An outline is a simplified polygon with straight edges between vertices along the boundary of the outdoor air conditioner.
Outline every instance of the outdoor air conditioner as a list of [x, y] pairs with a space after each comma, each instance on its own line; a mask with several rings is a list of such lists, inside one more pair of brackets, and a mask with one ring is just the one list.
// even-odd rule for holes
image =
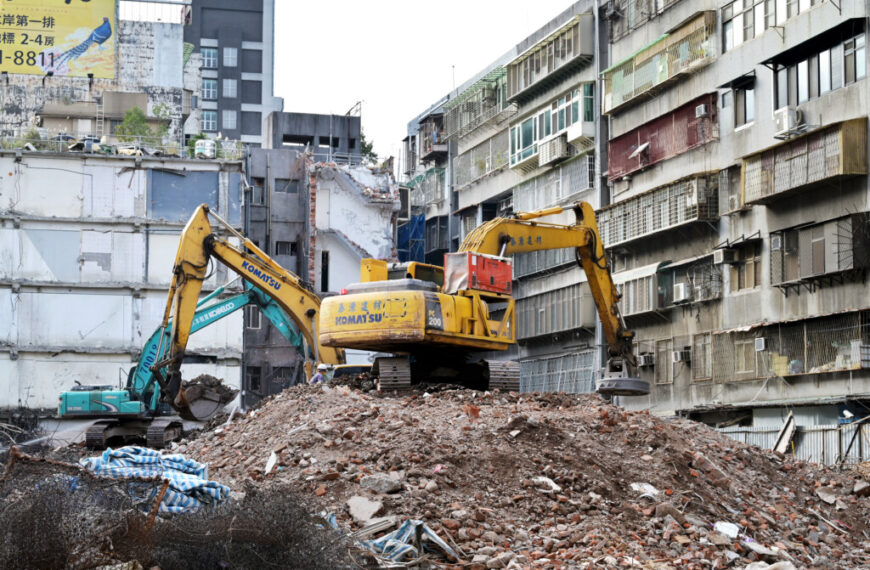
[[739, 196], [735, 195], [729, 195], [728, 198], [728, 211], [735, 211], [740, 209], [740, 203]]
[[539, 165], [541, 166], [552, 163], [570, 156], [566, 135], [562, 134], [539, 144]]
[[672, 352], [672, 363], [688, 362], [692, 361], [691, 360], [691, 354], [689, 350], [676, 350]]
[[767, 347], [766, 338], [764, 337], [759, 337], [755, 339], [755, 352], [761, 352], [765, 351]]
[[714, 265], [730, 264], [735, 262], [735, 251], [731, 249], [718, 249], [713, 251], [713, 261]]
[[801, 116], [799, 111], [795, 107], [788, 106], [774, 111], [775, 132], [775, 136], [781, 137], [789, 135], [793, 130], [801, 124]]
[[696, 106], [695, 111], [695, 118], [704, 118], [709, 115], [708, 104], [701, 104]]
[[691, 301], [691, 290], [688, 284], [684, 283], [676, 283], [673, 287], [673, 303], [683, 303]]
[[638, 356], [637, 361], [639, 367], [651, 367], [655, 365], [655, 354], [643, 354]]

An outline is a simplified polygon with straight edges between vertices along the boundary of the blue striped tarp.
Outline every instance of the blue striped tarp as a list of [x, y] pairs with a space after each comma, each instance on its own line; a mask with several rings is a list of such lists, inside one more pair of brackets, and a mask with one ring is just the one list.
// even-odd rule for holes
[[[169, 486], [158, 511], [162, 513], [185, 513], [194, 512], [207, 505], [220, 504], [228, 499], [230, 491], [229, 487], [207, 479], [207, 465], [196, 462], [179, 454], [165, 456], [154, 450], [136, 446], [127, 446], [122, 448], [105, 450], [102, 455], [81, 460], [83, 466], [98, 476], [118, 479], [160, 477], [169, 480]], [[128, 487], [128, 492], [138, 502], [151, 504], [159, 490], [160, 485], [131, 483]]]

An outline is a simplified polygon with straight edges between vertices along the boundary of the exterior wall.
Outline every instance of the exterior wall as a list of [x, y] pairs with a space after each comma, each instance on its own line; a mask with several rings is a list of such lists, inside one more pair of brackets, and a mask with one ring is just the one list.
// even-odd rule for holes
[[[218, 214], [240, 227], [240, 196], [241, 164], [142, 158], [138, 167], [131, 158], [24, 152], [20, 161], [9, 151], [0, 154], [0, 167], [11, 174], [0, 185], [0, 321], [8, 324], [0, 333], [0, 374], [4, 379], [0, 407], [50, 408], [56, 405], [58, 393], [78, 381], [84, 384], [118, 384], [120, 367], [125, 371], [137, 360], [141, 346], [161, 320], [180, 231], [195, 207], [206, 201]], [[238, 386], [242, 347], [241, 314], [233, 314], [192, 337], [182, 371], [187, 379], [205, 371]], [[208, 291], [227, 281], [227, 270], [218, 266], [203, 288]]]
[[[245, 233], [283, 267], [300, 276], [305, 276], [307, 272], [308, 196], [304, 160], [298, 152], [286, 149], [251, 149], [249, 171], [252, 188], [248, 196]], [[245, 323], [245, 378], [243, 400], [246, 406], [252, 405], [261, 398], [279, 392], [288, 385], [306, 380], [302, 366], [304, 362], [302, 355], [286, 340], [264, 315]], [[259, 372], [259, 386], [251, 384], [251, 379], [256, 375], [251, 366]], [[291, 247], [291, 254], [285, 254], [286, 247]], [[281, 253], [277, 253], [281, 241]]]
[[[308, 150], [316, 162], [336, 162], [354, 164], [359, 164], [361, 160], [361, 120], [359, 116], [334, 115], [323, 115], [303, 113], [290, 113], [274, 112], [265, 118], [263, 144], [265, 148], [287, 148], [301, 152]], [[328, 143], [332, 140], [331, 149]]]

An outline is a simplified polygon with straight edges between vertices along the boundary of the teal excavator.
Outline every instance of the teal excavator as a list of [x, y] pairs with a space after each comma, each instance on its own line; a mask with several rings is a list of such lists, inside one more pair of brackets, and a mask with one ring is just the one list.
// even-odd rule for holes
[[[63, 419], [76, 418], [99, 418], [85, 433], [86, 444], [89, 448], [102, 449], [108, 441], [144, 437], [148, 446], [159, 449], [182, 435], [182, 422], [168, 404], [161, 402], [161, 390], [151, 366], [164, 360], [171, 344], [169, 340], [172, 328], [171, 320], [168, 325], [158, 327], [145, 344], [137, 364], [129, 370], [125, 387], [121, 388], [108, 385], [79, 385], [59, 395], [58, 416]], [[226, 290], [224, 285], [198, 302], [190, 332], [201, 330], [247, 306], [256, 306], [292, 345], [301, 353], [303, 349], [303, 338], [285, 313], [272, 298], [259, 289], [249, 288], [241, 293], [221, 300], [217, 298]], [[213, 410], [199, 410], [198, 419], [207, 419], [221, 409], [223, 405], [213, 405]]]

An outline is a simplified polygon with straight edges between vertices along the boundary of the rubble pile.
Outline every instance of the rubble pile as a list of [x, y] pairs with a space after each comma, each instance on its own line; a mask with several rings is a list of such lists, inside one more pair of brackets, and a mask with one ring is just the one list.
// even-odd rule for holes
[[340, 525], [354, 531], [386, 517], [421, 519], [463, 555], [461, 562], [472, 568], [550, 568], [612, 566], [655, 568], [854, 568], [870, 566], [870, 487], [844, 474], [737, 442], [703, 425], [680, 419], [660, 419], [643, 412], [628, 412], [590, 395], [487, 393], [459, 390], [391, 397], [362, 393], [346, 387], [296, 386], [279, 395], [260, 408], [181, 445], [176, 451], [211, 465], [209, 477], [235, 488], [255, 480], [262, 489], [286, 485], [312, 498], [323, 511], [335, 514]]

